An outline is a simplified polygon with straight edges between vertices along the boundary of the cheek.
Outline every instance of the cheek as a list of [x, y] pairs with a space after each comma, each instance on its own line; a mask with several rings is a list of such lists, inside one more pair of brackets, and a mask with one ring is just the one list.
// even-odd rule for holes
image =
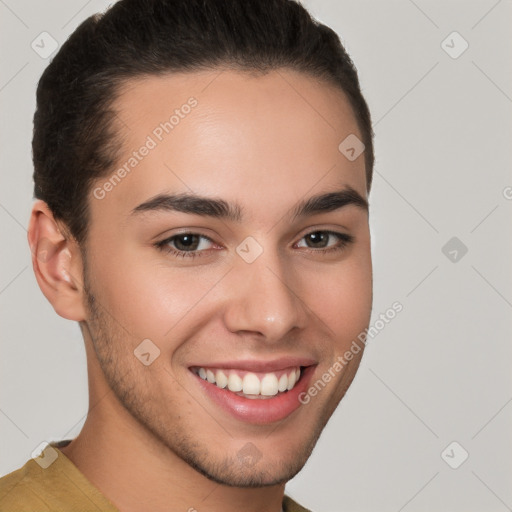
[[371, 261], [368, 253], [343, 263], [336, 269], [316, 281], [315, 292], [310, 291], [309, 295], [312, 299], [308, 305], [323, 321], [330, 329], [329, 333], [342, 343], [343, 347], [350, 344], [368, 325], [371, 317], [372, 299], [372, 276]]
[[116, 321], [116, 323], [136, 339], [149, 338], [153, 340], [163, 340], [166, 335], [187, 316], [216, 283], [218, 276], [212, 272], [202, 272], [196, 268], [173, 268], [149, 256], [136, 258], [128, 251], [118, 253], [115, 257], [111, 255], [103, 261], [96, 262], [92, 279], [94, 292], [101, 304]]
[[[95, 261], [92, 279], [94, 292], [101, 304], [115, 320], [117, 325], [133, 336], [135, 342], [148, 338], [154, 340], [160, 347], [169, 346], [169, 341], [180, 336], [173, 336], [173, 331], [181, 334], [194, 326], [198, 327], [214, 313], [215, 307], [211, 305], [210, 298], [218, 292], [218, 282], [227, 269], [212, 266], [180, 267], [165, 264], [165, 259], [154, 254], [146, 253], [136, 257], [134, 249], [127, 248], [116, 253], [105, 251]], [[363, 245], [351, 257], [319, 273], [318, 268], [298, 271], [296, 277], [298, 295], [323, 323], [327, 336], [334, 336], [345, 346], [368, 326], [371, 312], [372, 292], [372, 273], [369, 246]]]

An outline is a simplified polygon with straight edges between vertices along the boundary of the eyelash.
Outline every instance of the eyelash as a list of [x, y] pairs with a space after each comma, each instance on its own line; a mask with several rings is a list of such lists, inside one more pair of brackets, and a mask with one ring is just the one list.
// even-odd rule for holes
[[[168, 238], [154, 244], [157, 249], [163, 252], [171, 254], [176, 257], [189, 258], [202, 257], [205, 250], [183, 251], [171, 248], [169, 245], [174, 239], [184, 236], [194, 235], [213, 243], [214, 243], [209, 237], [195, 233], [189, 232], [185, 232]], [[301, 239], [301, 240], [309, 235], [322, 233], [334, 236], [339, 239], [339, 244], [335, 246], [322, 249], [309, 248], [308, 252], [318, 253], [319, 252], [325, 254], [344, 250], [347, 246], [354, 242], [354, 237], [351, 235], [328, 230], [317, 230], [306, 234]]]

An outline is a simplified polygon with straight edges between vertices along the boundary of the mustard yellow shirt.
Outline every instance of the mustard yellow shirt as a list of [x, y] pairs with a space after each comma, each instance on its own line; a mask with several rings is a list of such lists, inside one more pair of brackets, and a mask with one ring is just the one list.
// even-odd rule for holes
[[[69, 441], [52, 442], [44, 449], [41, 455], [26, 462], [24, 466], [0, 478], [0, 512], [120, 512], [117, 508], [96, 488], [64, 454], [58, 447], [66, 445]], [[310, 512], [285, 495], [283, 501], [283, 512]]]

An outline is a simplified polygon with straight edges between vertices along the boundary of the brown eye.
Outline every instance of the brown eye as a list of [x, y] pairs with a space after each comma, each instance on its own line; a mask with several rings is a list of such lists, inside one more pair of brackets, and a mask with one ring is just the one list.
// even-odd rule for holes
[[192, 233], [182, 233], [168, 238], [156, 243], [155, 245], [159, 250], [167, 252], [177, 256], [190, 257], [201, 256], [206, 250], [210, 248], [213, 241], [203, 235]]
[[316, 248], [322, 248], [326, 247], [329, 241], [331, 234], [321, 231], [310, 233], [304, 237], [309, 247]]
[[185, 251], [190, 250], [192, 251], [197, 250], [201, 240], [200, 236], [193, 234], [187, 234], [183, 235], [178, 235], [173, 237], [174, 241], [173, 243], [177, 250], [181, 250]]
[[333, 250], [340, 250], [354, 241], [354, 237], [351, 235], [323, 230], [325, 231], [315, 231], [308, 234], [301, 238], [306, 242], [304, 246], [299, 242], [299, 247], [306, 247], [310, 249], [316, 249], [320, 252], [327, 252]]

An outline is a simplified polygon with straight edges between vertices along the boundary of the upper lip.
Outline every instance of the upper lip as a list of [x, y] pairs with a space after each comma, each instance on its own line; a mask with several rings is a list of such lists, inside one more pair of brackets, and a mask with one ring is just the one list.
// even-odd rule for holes
[[315, 360], [309, 358], [289, 357], [285, 357], [273, 360], [241, 360], [235, 361], [209, 362], [205, 364], [195, 364], [190, 367], [199, 367], [215, 369], [237, 369], [251, 372], [268, 373], [286, 369], [292, 367], [297, 367], [301, 366], [305, 367], [317, 364]]

